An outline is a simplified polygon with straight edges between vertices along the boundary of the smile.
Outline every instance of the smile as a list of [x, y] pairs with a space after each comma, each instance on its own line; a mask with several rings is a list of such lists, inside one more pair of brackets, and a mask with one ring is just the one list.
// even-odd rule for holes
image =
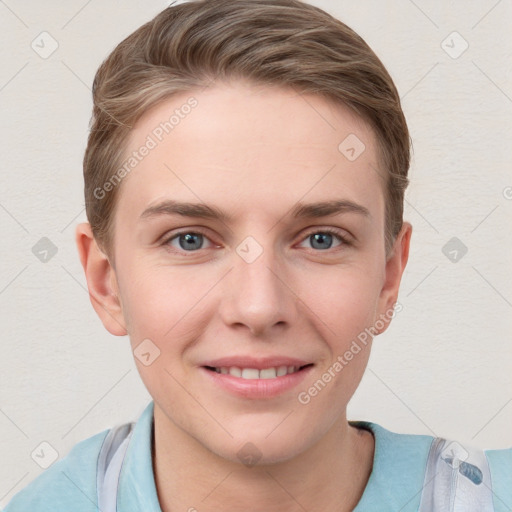
[[256, 379], [273, 379], [295, 373], [310, 365], [298, 366], [283, 366], [271, 367], [262, 369], [248, 368], [241, 368], [236, 366], [226, 367], [214, 367], [206, 366], [207, 369], [214, 372], [222, 374], [249, 380]]

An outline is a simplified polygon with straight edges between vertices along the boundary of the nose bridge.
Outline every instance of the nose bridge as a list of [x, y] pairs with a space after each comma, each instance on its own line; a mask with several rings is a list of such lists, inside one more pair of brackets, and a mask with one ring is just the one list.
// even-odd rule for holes
[[290, 308], [293, 304], [293, 295], [283, 282], [285, 276], [280, 276], [283, 266], [272, 244], [272, 236], [267, 236], [263, 245], [253, 237], [249, 236], [239, 244], [233, 254], [233, 269], [229, 277], [229, 292], [224, 295], [223, 313], [225, 322], [232, 324], [236, 323], [245, 325], [254, 333], [260, 333], [281, 322], [289, 322], [291, 313]]

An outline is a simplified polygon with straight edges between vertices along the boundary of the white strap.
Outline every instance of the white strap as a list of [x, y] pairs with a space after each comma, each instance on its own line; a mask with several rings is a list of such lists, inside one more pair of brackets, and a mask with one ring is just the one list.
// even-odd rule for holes
[[134, 423], [128, 423], [111, 429], [105, 438], [99, 454], [97, 468], [97, 483], [98, 509], [102, 512], [116, 512], [117, 508], [117, 494], [120, 474], [123, 461], [133, 430]]
[[435, 438], [431, 446], [428, 458], [419, 512], [494, 512], [492, 489], [489, 466], [484, 451], [471, 447], [465, 447], [457, 442], [439, 438]]

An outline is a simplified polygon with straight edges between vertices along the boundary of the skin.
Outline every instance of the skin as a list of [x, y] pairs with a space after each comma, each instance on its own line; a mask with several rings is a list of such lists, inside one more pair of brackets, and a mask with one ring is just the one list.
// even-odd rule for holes
[[[141, 146], [153, 129], [193, 94], [199, 105], [123, 179], [115, 219], [114, 251], [110, 259], [97, 246], [87, 222], [76, 228], [76, 239], [93, 306], [110, 334], [129, 335], [132, 349], [148, 338], [161, 353], [148, 367], [135, 358], [140, 375], [155, 403], [155, 479], [162, 510], [232, 511], [236, 510], [297, 511], [350, 511], [357, 505], [371, 473], [374, 453], [374, 436], [347, 423], [346, 408], [363, 375], [370, 353], [371, 341], [307, 404], [299, 403], [297, 394], [310, 388], [363, 331], [392, 309], [407, 260], [412, 227], [405, 222], [388, 256], [384, 247], [384, 193], [373, 131], [347, 108], [315, 95], [299, 95], [291, 89], [262, 87], [238, 81], [181, 94], [149, 110], [134, 126], [126, 150], [127, 155]], [[198, 364], [210, 358], [239, 355], [300, 357], [315, 364], [299, 387], [271, 399], [254, 400], [237, 397], [208, 382]], [[233, 216], [229, 221], [166, 215], [142, 220], [139, 215], [149, 206], [167, 198], [212, 205]], [[298, 201], [309, 203], [344, 198], [368, 209], [368, 217], [353, 211], [321, 218], [295, 219], [289, 213]], [[349, 161], [337, 148], [349, 134], [355, 134], [367, 147], [355, 161]], [[264, 252], [249, 264], [235, 250], [248, 235], [255, 239]], [[257, 465], [249, 467], [242, 464], [236, 453], [249, 441], [262, 453]], [[175, 233], [182, 230], [189, 233], [203, 233], [193, 251], [183, 249]], [[349, 244], [334, 236], [319, 247], [310, 236], [328, 228], [336, 228]]]

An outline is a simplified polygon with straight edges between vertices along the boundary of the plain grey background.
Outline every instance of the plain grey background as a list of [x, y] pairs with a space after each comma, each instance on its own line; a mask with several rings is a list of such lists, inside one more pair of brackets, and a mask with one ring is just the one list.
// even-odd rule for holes
[[[414, 144], [411, 184], [406, 196], [406, 219], [414, 225], [412, 248], [399, 299], [403, 307], [386, 333], [375, 339], [368, 370], [349, 408], [349, 418], [370, 420], [396, 432], [441, 435], [487, 449], [512, 446], [512, 175], [511, 170], [512, 84], [512, 4], [505, 0], [442, 1], [316, 0], [311, 3], [325, 9], [355, 29], [367, 41], [388, 68], [400, 92]], [[3, 37], [0, 82], [2, 169], [0, 176], [0, 305], [2, 333], [0, 379], [0, 506], [44, 470], [32, 455], [43, 447], [48, 455], [65, 456], [74, 444], [111, 426], [136, 419], [150, 399], [138, 375], [126, 336], [118, 339], [106, 332], [91, 306], [74, 241], [74, 226], [85, 220], [82, 163], [92, 105], [90, 89], [96, 68], [118, 42], [169, 4], [162, 1], [112, 0], [30, 1], [0, 0], [0, 29]]]

